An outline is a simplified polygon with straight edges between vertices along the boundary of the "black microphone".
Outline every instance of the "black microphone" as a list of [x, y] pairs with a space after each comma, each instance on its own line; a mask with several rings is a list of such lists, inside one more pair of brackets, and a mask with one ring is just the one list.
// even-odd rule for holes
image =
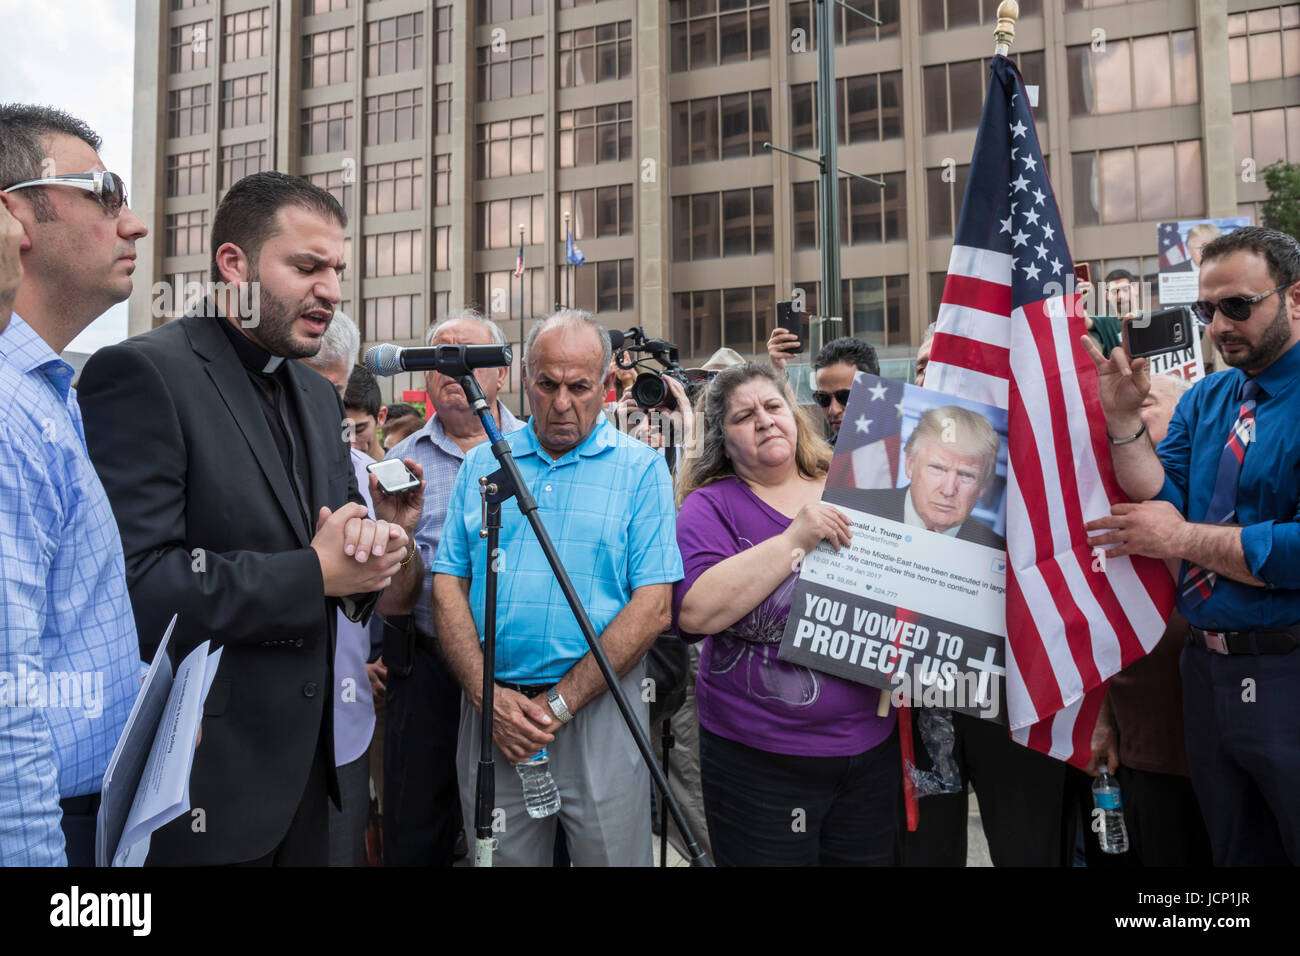
[[627, 336], [624, 332], [618, 330], [610, 329], [607, 332], [611, 345], [611, 350], [616, 353], [621, 349]]
[[399, 347], [389, 342], [368, 348], [364, 358], [364, 366], [374, 375], [390, 376], [402, 371], [437, 371], [450, 377], [458, 377], [468, 374], [475, 368], [511, 366], [513, 356], [509, 345], [457, 345], [451, 344], [426, 347]]

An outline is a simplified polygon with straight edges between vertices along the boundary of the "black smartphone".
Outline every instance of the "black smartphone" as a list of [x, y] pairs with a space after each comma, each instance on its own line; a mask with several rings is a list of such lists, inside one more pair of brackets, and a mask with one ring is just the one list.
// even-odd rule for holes
[[1149, 356], [1191, 347], [1195, 328], [1194, 318], [1190, 306], [1176, 306], [1138, 315], [1123, 324], [1123, 345], [1127, 354], [1132, 358]]
[[784, 351], [788, 354], [794, 355], [803, 351], [809, 341], [809, 318], [806, 312], [795, 313], [793, 309], [793, 301], [778, 301], [776, 305], [776, 326], [798, 335], [798, 341], [785, 347]]
[[391, 495], [398, 494], [419, 486], [419, 480], [410, 470], [401, 459], [394, 458], [375, 462], [367, 466], [367, 470], [377, 477], [380, 489], [386, 494]]

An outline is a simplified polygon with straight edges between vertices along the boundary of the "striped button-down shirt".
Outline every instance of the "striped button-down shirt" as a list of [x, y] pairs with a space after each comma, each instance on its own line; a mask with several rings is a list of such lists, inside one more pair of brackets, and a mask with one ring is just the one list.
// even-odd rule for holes
[[[425, 571], [420, 596], [412, 612], [415, 625], [423, 634], [435, 635], [432, 616], [432, 569], [442, 533], [452, 489], [466, 453], [445, 433], [440, 418], [436, 414], [417, 432], [395, 445], [386, 457], [413, 460], [422, 467], [426, 486], [422, 513], [415, 532], [415, 539]], [[503, 436], [522, 428], [524, 424], [502, 403], [498, 402], [498, 423]]]
[[80, 412], [71, 385], [73, 370], [16, 314], [0, 339], [0, 592], [0, 863], [20, 865], [57, 864], [64, 862], [58, 799], [99, 792], [106, 767], [140, 686], [139, 648], [126, 584], [121, 540], [109, 502], [86, 452]]

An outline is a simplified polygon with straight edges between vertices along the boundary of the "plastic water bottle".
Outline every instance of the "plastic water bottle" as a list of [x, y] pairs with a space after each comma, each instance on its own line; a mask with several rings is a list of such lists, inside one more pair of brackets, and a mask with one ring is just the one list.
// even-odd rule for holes
[[530, 817], [540, 819], [553, 814], [559, 810], [561, 803], [557, 787], [549, 770], [549, 758], [547, 750], [544, 748], [531, 758], [515, 765], [521, 779], [525, 801], [525, 807]]
[[1122, 854], [1128, 851], [1128, 836], [1122, 810], [1121, 792], [1117, 781], [1109, 775], [1107, 766], [1104, 762], [1100, 767], [1100, 773], [1092, 785], [1094, 804], [1092, 829], [1097, 832], [1101, 850], [1108, 854]]

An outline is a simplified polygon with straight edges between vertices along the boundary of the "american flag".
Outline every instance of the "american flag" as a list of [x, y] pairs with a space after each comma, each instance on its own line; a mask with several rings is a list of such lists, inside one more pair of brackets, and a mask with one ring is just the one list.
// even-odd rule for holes
[[1160, 224], [1158, 234], [1159, 270], [1167, 271], [1190, 261], [1190, 255], [1180, 235], [1178, 224], [1171, 222]]
[[1109, 513], [1111, 503], [1126, 500], [1113, 475], [1094, 366], [1082, 346], [1083, 316], [1075, 311], [1075, 294], [1066, 290], [1072, 263], [1021, 77], [1011, 61], [999, 55], [992, 60], [990, 80], [924, 385], [1009, 409], [1007, 651], [1007, 701], [1012, 737], [1029, 747], [1083, 767], [1090, 758], [1090, 737], [1108, 678], [1149, 651], [1160, 638], [1173, 603], [1173, 581], [1163, 564], [1149, 559], [1105, 558], [1090, 549], [1083, 523]]
[[525, 271], [524, 248], [523, 237], [521, 232], [520, 244], [518, 252], [516, 265], [513, 274], [513, 278], [522, 278]]
[[[855, 389], [846, 409], [826, 483], [826, 488], [891, 488], [897, 485], [901, 454], [899, 427], [902, 414], [903, 382], [877, 378], [871, 388], [864, 390], [869, 399], [856, 394], [863, 389]], [[864, 373], [859, 371], [855, 376], [855, 384], [864, 379]]]

